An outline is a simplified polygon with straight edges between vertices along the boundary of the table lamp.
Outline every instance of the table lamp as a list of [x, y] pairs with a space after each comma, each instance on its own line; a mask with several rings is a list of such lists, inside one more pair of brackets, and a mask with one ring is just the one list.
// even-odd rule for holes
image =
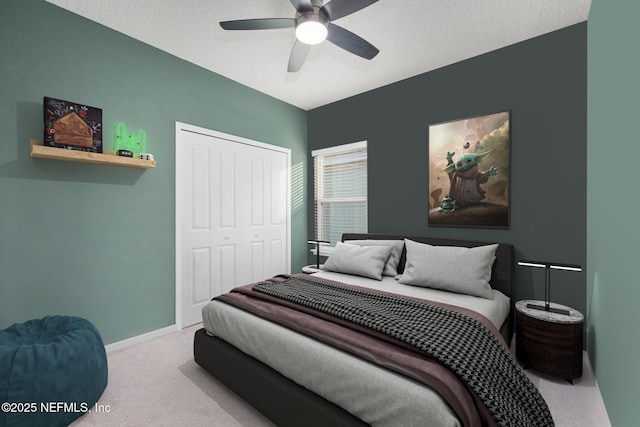
[[566, 315], [571, 315], [568, 310], [550, 307], [550, 269], [570, 271], [582, 271], [582, 267], [579, 265], [540, 261], [522, 260], [517, 263], [521, 266], [544, 268], [545, 270], [545, 296], [544, 305], [527, 303], [527, 308], [535, 309], [550, 312]]
[[330, 245], [330, 241], [319, 240], [315, 239], [317, 240], [308, 240], [308, 244], [313, 244], [315, 245], [316, 255], [316, 268], [320, 270], [320, 246], [323, 245]]

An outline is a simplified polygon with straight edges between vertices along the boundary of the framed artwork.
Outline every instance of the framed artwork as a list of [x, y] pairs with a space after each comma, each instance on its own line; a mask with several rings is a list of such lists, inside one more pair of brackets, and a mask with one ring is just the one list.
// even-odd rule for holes
[[83, 104], [46, 97], [44, 97], [44, 145], [75, 150], [102, 153], [102, 109], [88, 106]]
[[430, 226], [485, 227], [509, 228], [510, 158], [510, 110], [496, 113], [429, 125], [428, 200], [429, 198], [428, 222]]

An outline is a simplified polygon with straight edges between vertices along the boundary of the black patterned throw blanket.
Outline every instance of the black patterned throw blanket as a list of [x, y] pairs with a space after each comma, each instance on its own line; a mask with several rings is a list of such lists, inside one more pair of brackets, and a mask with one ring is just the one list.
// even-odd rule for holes
[[251, 287], [255, 291], [301, 305], [391, 337], [424, 352], [453, 372], [480, 398], [498, 426], [554, 426], [553, 421], [546, 402], [505, 347], [494, 334], [479, 321], [456, 311], [398, 296], [336, 284], [309, 277], [289, 277], [285, 280], [261, 282]]

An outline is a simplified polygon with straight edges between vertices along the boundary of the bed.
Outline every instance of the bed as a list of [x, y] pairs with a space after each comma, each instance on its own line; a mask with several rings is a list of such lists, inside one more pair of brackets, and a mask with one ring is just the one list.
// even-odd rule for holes
[[[299, 308], [299, 301], [314, 300], [317, 286], [327, 286], [322, 292], [348, 292], [330, 296], [342, 304], [342, 298], [357, 298], [344, 305], [357, 306], [352, 302], [375, 298], [392, 299], [389, 304], [405, 303], [422, 311], [421, 301], [428, 300], [437, 307], [454, 308], [485, 322], [484, 329], [494, 330], [492, 340], [499, 341], [507, 349], [513, 333], [513, 249], [512, 245], [424, 237], [371, 234], [345, 234], [325, 266], [333, 271], [322, 271], [311, 276], [301, 275], [285, 276], [246, 286], [212, 300], [203, 310], [204, 327], [195, 333], [194, 356], [196, 362], [272, 421], [279, 426], [430, 425], [437, 426], [498, 425], [476, 394], [468, 392], [469, 385], [455, 383], [445, 390], [440, 386], [458, 373], [431, 374], [432, 359], [400, 343], [373, 334], [347, 330], [334, 312], [308, 314], [316, 308]], [[474, 255], [491, 261], [485, 275], [490, 288], [481, 290], [483, 298], [454, 289], [417, 285], [411, 280], [424, 280], [422, 265], [437, 262], [441, 253], [434, 250], [457, 254], [472, 250]], [[319, 328], [338, 328], [343, 342], [306, 330], [307, 320], [322, 323]], [[539, 425], [553, 425], [545, 403], [536, 394], [535, 417], [542, 420]], [[296, 310], [272, 306], [272, 300], [286, 298], [281, 293], [311, 291], [312, 297], [293, 296], [283, 305], [294, 305]], [[463, 274], [468, 263], [464, 261], [465, 266], [444, 269], [445, 277]], [[531, 384], [523, 384], [528, 393], [538, 393]], [[376, 276], [380, 258], [385, 260], [380, 275]], [[506, 364], [518, 366], [509, 354]], [[408, 359], [411, 366], [397, 366]], [[422, 381], [425, 376], [437, 382]], [[422, 263], [426, 253], [430, 261]], [[369, 263], [369, 257], [379, 258]]]

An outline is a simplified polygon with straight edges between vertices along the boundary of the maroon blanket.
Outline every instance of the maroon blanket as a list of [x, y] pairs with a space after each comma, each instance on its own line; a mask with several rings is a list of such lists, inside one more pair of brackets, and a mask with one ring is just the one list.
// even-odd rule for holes
[[[450, 371], [423, 353], [406, 344], [384, 335], [309, 308], [252, 290], [253, 284], [233, 289], [230, 293], [219, 296], [217, 300], [224, 302], [309, 336], [353, 354], [371, 362], [411, 377], [429, 386], [441, 395], [456, 413], [464, 426], [496, 426], [495, 422], [484, 405], [473, 392]], [[506, 348], [504, 341], [496, 328], [488, 319], [476, 312], [442, 303], [426, 301], [430, 304], [461, 312], [481, 322], [496, 335]], [[284, 280], [284, 277], [276, 277], [271, 280]]]

